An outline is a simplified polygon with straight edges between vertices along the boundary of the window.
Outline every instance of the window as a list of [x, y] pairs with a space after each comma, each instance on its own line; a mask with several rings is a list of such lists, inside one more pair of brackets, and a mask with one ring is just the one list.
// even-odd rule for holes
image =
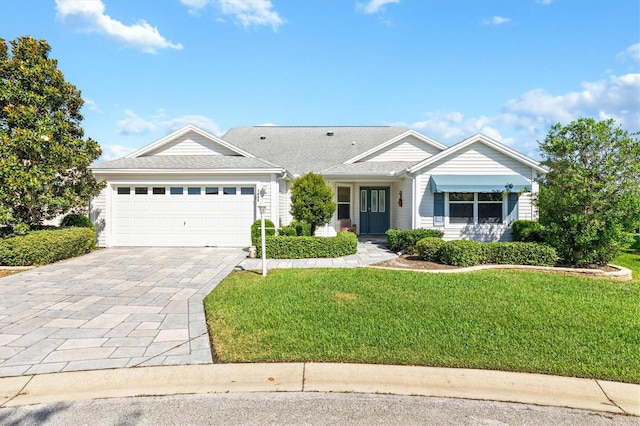
[[226, 195], [236, 195], [236, 188], [234, 187], [224, 187], [223, 190], [223, 194]]
[[503, 197], [501, 193], [478, 193], [478, 223], [502, 223], [503, 221], [502, 211]]
[[117, 194], [120, 195], [129, 195], [131, 192], [129, 187], [120, 187], [118, 188], [117, 189]]
[[155, 195], [164, 195], [166, 191], [166, 188], [162, 187], [153, 187], [152, 190], [152, 194]]
[[363, 212], [367, 212], [367, 190], [361, 190], [360, 193], [360, 211]]
[[188, 187], [187, 192], [188, 195], [200, 195], [201, 193], [201, 188], [199, 187]]
[[473, 212], [474, 208], [474, 193], [449, 193], [449, 213], [450, 223], [474, 224], [474, 216]]
[[378, 211], [382, 213], [386, 212], [386, 194], [385, 190], [379, 190], [378, 193], [378, 198], [379, 206]]
[[148, 194], [148, 188], [146, 187], [136, 187], [135, 190], [135, 194], [138, 195], [144, 195]]
[[183, 188], [181, 187], [171, 187], [170, 190], [170, 194], [173, 195], [182, 195], [183, 193]]
[[205, 190], [205, 194], [208, 195], [218, 195], [219, 191], [218, 187], [206, 187]]
[[371, 193], [371, 202], [370, 209], [371, 207], [371, 212], [378, 212], [378, 191], [374, 190], [372, 190]]
[[255, 191], [253, 187], [241, 187], [241, 195], [254, 195]]
[[351, 204], [351, 187], [339, 186], [337, 188], [337, 218], [340, 219], [346, 218], [350, 218]]
[[449, 194], [449, 223], [456, 224], [490, 224], [503, 223], [503, 193], [457, 193], [453, 192]]

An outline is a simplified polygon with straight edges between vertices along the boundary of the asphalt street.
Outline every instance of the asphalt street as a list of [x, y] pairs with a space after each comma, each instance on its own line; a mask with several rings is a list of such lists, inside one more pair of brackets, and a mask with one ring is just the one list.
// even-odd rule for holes
[[267, 392], [261, 393], [199, 394], [152, 397], [120, 398], [47, 404], [0, 409], [0, 424], [8, 426], [21, 425], [263, 425], [509, 425], [640, 425], [637, 417], [573, 409], [500, 402], [444, 398], [370, 394]]

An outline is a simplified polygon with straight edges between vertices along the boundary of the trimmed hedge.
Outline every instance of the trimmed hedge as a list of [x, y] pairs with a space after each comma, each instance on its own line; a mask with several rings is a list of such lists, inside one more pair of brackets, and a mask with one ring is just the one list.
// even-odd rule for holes
[[7, 266], [26, 266], [47, 264], [68, 258], [82, 255], [88, 253], [94, 247], [95, 239], [95, 230], [91, 228], [84, 228], [73, 227], [51, 230], [33, 231], [26, 235], [0, 239], [0, 265]]
[[435, 258], [445, 264], [464, 267], [490, 263], [516, 265], [553, 266], [557, 261], [558, 257], [554, 248], [544, 244], [528, 242], [495, 242], [487, 243], [465, 240], [456, 240], [443, 243], [438, 249]]
[[63, 217], [60, 223], [60, 227], [80, 227], [93, 228], [94, 226], [91, 221], [87, 216], [80, 214], [73, 213], [69, 213]]
[[545, 244], [526, 242], [497, 242], [488, 244], [490, 251], [491, 263], [517, 265], [553, 266], [557, 263], [558, 257], [554, 248]]
[[[345, 256], [357, 253], [357, 236], [350, 232], [340, 232], [334, 237], [284, 236], [270, 236], [266, 238], [266, 258], [283, 259], [320, 258], [331, 258]], [[262, 256], [260, 245], [256, 245], [258, 258]]]
[[[252, 245], [257, 247], [260, 246], [261, 232], [261, 220], [256, 220], [251, 226], [251, 237]], [[265, 236], [271, 236], [275, 235], [276, 231], [274, 223], [270, 219], [265, 219]]]
[[421, 258], [427, 261], [436, 262], [440, 260], [439, 254], [440, 248], [446, 243], [441, 238], [433, 237], [427, 237], [418, 241], [416, 245], [416, 250], [420, 258]]
[[544, 242], [544, 237], [543, 235], [544, 227], [536, 221], [526, 220], [516, 220], [511, 224], [512, 238], [513, 242]]
[[445, 242], [439, 250], [439, 257], [441, 262], [448, 265], [459, 266], [464, 267], [487, 263], [487, 257], [485, 253], [485, 246], [488, 244], [475, 241], [467, 240], [455, 240]]
[[294, 221], [289, 225], [281, 227], [278, 231], [278, 235], [287, 236], [311, 236], [311, 224], [304, 222]]
[[390, 229], [386, 232], [388, 246], [390, 250], [396, 252], [403, 251], [408, 254], [413, 254], [415, 251], [415, 247], [418, 241], [427, 237], [432, 237], [441, 238], [444, 234], [441, 230], [419, 228], [417, 229], [410, 229], [406, 230]]

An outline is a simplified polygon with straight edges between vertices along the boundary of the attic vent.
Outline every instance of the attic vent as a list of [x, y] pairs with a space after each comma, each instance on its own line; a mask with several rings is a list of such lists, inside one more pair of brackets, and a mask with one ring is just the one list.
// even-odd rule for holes
[[333, 131], [329, 131], [325, 134], [328, 136], [334, 136], [334, 132]]
[[266, 138], [266, 136], [264, 135], [260, 135], [260, 140], [265, 140]]

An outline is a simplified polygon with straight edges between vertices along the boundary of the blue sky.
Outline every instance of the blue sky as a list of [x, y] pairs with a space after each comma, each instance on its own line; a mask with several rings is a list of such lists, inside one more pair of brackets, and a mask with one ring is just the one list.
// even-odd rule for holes
[[537, 159], [537, 146], [553, 123], [566, 123], [579, 117], [613, 118], [629, 131], [640, 131], [640, 3], [636, 0], [171, 0], [0, 0], [0, 37], [8, 41], [27, 34], [48, 41], [66, 79], [81, 89], [85, 101], [83, 125], [86, 135], [100, 142], [105, 160], [123, 156], [190, 122], [218, 136], [233, 126], [265, 125], [406, 125], [448, 146], [481, 132]]

